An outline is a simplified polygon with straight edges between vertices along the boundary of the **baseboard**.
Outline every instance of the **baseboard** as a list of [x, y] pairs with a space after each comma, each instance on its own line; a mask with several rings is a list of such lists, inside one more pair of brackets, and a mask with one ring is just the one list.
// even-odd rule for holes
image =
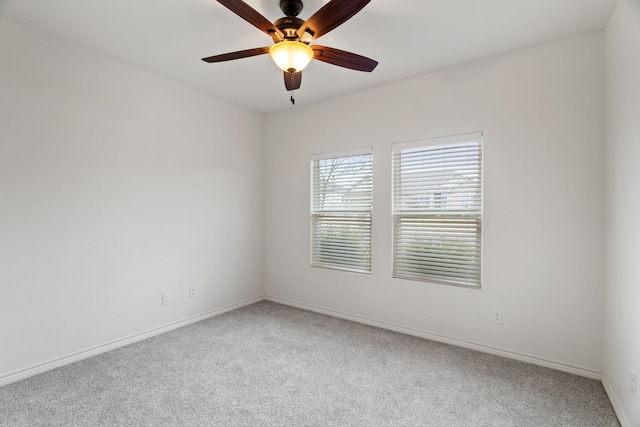
[[66, 365], [140, 341], [150, 338], [154, 336], [216, 316], [257, 302], [264, 300], [264, 296], [259, 296], [220, 308], [142, 332], [113, 341], [56, 359], [32, 366], [24, 369], [0, 376], [0, 387], [59, 367]]
[[530, 363], [574, 374], [593, 379], [601, 380], [617, 415], [621, 420], [623, 427], [628, 426], [611, 389], [605, 378], [600, 372], [506, 350], [423, 331], [373, 319], [283, 298], [267, 295], [252, 298], [217, 309], [107, 343], [7, 374], [0, 377], [0, 387], [38, 374], [121, 347], [185, 326], [261, 301], [265, 299], [274, 302], [377, 327], [427, 339]]
[[592, 379], [601, 380], [601, 372], [581, 367], [519, 353], [499, 348], [476, 343], [445, 336], [429, 332], [406, 327], [369, 318], [322, 307], [270, 295], [265, 295], [266, 300], [348, 320], [427, 339], [504, 357], [529, 363], [573, 374]]
[[627, 420], [622, 411], [615, 394], [607, 378], [606, 374], [603, 371], [601, 381], [603, 386], [616, 415], [617, 416], [622, 427], [631, 427], [631, 424]]

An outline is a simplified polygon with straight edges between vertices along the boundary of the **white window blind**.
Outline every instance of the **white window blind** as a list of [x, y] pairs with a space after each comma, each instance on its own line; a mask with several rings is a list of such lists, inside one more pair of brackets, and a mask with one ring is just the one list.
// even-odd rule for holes
[[482, 183], [482, 133], [476, 133], [393, 145], [393, 220], [394, 242], [393, 276], [399, 278], [473, 287], [481, 287]]
[[311, 224], [312, 234], [312, 256], [311, 265], [315, 267], [325, 267], [367, 273], [371, 271], [371, 227], [372, 205], [372, 148], [347, 152], [312, 156], [311, 166], [312, 174]]

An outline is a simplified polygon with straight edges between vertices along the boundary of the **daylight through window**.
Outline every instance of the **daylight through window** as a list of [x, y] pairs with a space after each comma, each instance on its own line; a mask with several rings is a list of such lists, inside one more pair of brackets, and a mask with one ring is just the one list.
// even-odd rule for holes
[[482, 181], [482, 133], [476, 133], [393, 145], [393, 276], [399, 278], [473, 287], [481, 287]]
[[369, 273], [371, 269], [371, 225], [372, 203], [372, 149], [368, 148], [354, 151], [312, 156], [311, 164], [312, 198], [311, 203], [312, 255], [311, 266], [322, 267]]

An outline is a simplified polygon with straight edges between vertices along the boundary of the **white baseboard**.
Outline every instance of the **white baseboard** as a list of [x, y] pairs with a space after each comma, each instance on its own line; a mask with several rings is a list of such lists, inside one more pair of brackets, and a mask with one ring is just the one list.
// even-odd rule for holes
[[462, 340], [428, 332], [381, 321], [361, 316], [338, 311], [300, 302], [274, 296], [266, 295], [266, 300], [340, 318], [389, 330], [457, 346], [504, 357], [573, 374], [592, 379], [601, 380], [601, 372], [590, 369], [519, 353], [499, 348]]
[[107, 343], [36, 365], [1, 376], [0, 377], [0, 387], [47, 371], [112, 350], [140, 341], [150, 338], [157, 335], [225, 313], [260, 301], [264, 300], [264, 296], [259, 296], [210, 311], [175, 322], [142, 332]]
[[0, 387], [41, 373], [121, 347], [185, 326], [261, 301], [265, 299], [274, 302], [381, 328], [474, 350], [505, 357], [582, 376], [593, 379], [601, 380], [619, 418], [624, 419], [620, 411], [610, 387], [600, 372], [559, 362], [526, 355], [502, 349], [462, 340], [372, 319], [283, 298], [268, 295], [256, 297], [146, 331], [78, 352], [7, 374], [0, 377]]
[[615, 394], [607, 378], [606, 374], [603, 371], [601, 381], [606, 393], [611, 403], [615, 413], [618, 418], [620, 423], [622, 427], [631, 427], [631, 424], [627, 420], [622, 411]]

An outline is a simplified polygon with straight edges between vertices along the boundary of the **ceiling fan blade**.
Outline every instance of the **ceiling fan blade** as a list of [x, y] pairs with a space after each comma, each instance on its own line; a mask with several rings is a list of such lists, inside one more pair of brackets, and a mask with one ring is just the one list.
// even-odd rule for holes
[[352, 17], [370, 2], [370, 0], [331, 0], [308, 19], [298, 30], [298, 37], [303, 38], [305, 31], [310, 32], [314, 40], [334, 29]]
[[360, 71], [370, 72], [374, 70], [378, 64], [378, 62], [374, 60], [357, 54], [333, 48], [315, 45], [310, 47], [314, 50], [314, 59], [342, 67]]
[[263, 47], [259, 48], [256, 48], [233, 52], [217, 55], [201, 59], [204, 61], [210, 63], [220, 62], [238, 59], [260, 55], [269, 53], [270, 47]]
[[287, 91], [291, 91], [299, 89], [301, 85], [302, 73], [301, 71], [296, 73], [292, 73], [284, 72], [284, 80]]
[[276, 27], [265, 17], [242, 0], [216, 0], [221, 4], [240, 17], [267, 34], [272, 37], [275, 42], [282, 41], [284, 37], [283, 33]]

